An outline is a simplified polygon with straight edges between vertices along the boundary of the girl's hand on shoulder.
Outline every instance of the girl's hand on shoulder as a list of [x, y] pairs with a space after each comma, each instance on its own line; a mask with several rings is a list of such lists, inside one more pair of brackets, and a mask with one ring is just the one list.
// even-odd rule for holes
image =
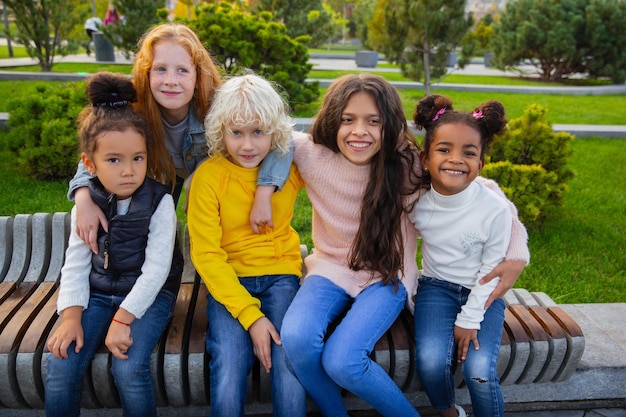
[[110, 352], [117, 358], [123, 360], [128, 359], [127, 352], [128, 350], [133, 343], [133, 339], [130, 335], [130, 326], [112, 320], [105, 340], [105, 344]]
[[280, 335], [271, 322], [267, 317], [262, 317], [254, 322], [249, 328], [248, 331], [251, 337], [253, 345], [253, 350], [255, 355], [259, 360], [261, 365], [268, 374], [270, 372], [272, 365], [271, 357], [272, 341], [274, 341], [277, 345], [281, 345]]
[[[63, 359], [68, 357], [67, 350], [71, 343], [75, 341], [75, 352], [78, 353], [82, 348], [84, 344], [84, 336], [81, 322], [82, 312], [82, 307], [75, 306], [77, 307], [70, 307], [64, 311], [61, 323], [57, 329], [49, 338], [47, 342], [47, 348], [56, 358]], [[74, 309], [73, 315], [69, 311], [65, 311], [70, 309]]]
[[470, 342], [473, 342], [475, 350], [479, 350], [480, 347], [477, 338], [477, 329], [465, 329], [454, 325], [454, 339], [457, 345], [457, 362], [461, 362], [465, 360], [467, 356], [468, 351]]
[[76, 231], [79, 237], [88, 245], [94, 253], [98, 253], [97, 237], [99, 224], [102, 224], [105, 231], [108, 231], [108, 224], [105, 215], [99, 207], [92, 199], [87, 187], [81, 187], [75, 191], [76, 219]]

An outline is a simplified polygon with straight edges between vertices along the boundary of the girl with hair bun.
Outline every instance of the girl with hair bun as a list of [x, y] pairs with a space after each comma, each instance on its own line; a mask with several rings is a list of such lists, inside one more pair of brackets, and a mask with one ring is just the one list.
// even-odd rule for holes
[[45, 399], [46, 416], [79, 416], [83, 380], [90, 363], [103, 341], [111, 354], [111, 371], [120, 396], [124, 416], [157, 416], [150, 365], [151, 354], [172, 314], [182, 271], [182, 256], [175, 243], [177, 224], [174, 202], [169, 190], [153, 178], [160, 178], [163, 172], [157, 161], [154, 137], [147, 120], [132, 108], [137, 96], [131, 80], [123, 75], [104, 72], [92, 76], [87, 83], [87, 96], [91, 104], [81, 111], [78, 119], [82, 163], [92, 176], [87, 187], [90, 197], [106, 217], [109, 230], [97, 229], [97, 253], [81, 239], [76, 230], [76, 205], [71, 212], [72, 227], [61, 277], [57, 308], [62, 323], [48, 340], [47, 346], [51, 354], [48, 358]]
[[503, 416], [504, 404], [496, 368], [504, 319], [504, 302], [499, 297], [491, 302], [490, 297], [498, 285], [499, 277], [481, 285], [480, 280], [506, 259], [528, 262], [529, 257], [525, 243], [525, 230], [517, 228], [512, 236], [512, 229], [518, 224], [515, 207], [507, 200], [494, 182], [478, 177], [484, 164], [484, 155], [495, 135], [503, 131], [507, 122], [503, 105], [495, 100], [483, 103], [471, 112], [456, 112], [449, 97], [431, 94], [417, 104], [414, 116], [416, 127], [426, 130], [421, 158], [425, 181], [432, 186], [419, 199], [409, 216], [422, 238], [422, 272], [415, 301], [416, 366], [421, 381], [433, 407], [444, 417], [466, 416], [464, 409], [455, 404], [452, 362], [455, 357], [462, 369], [470, 393], [474, 415], [480, 417]]

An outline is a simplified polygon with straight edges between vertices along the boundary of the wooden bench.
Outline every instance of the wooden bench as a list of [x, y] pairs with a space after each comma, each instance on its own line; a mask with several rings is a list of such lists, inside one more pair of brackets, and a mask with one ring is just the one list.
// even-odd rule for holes
[[[48, 336], [59, 322], [56, 312], [56, 300], [59, 280], [69, 233], [70, 213], [39, 213], [32, 215], [18, 215], [14, 217], [0, 217], [0, 409], [43, 408], [45, 371], [48, 354], [45, 345]], [[565, 381], [573, 374], [581, 358], [585, 343], [581, 329], [568, 314], [543, 293], [530, 293], [522, 288], [507, 292], [504, 330], [498, 363], [498, 371], [503, 385]], [[189, 257], [189, 240], [185, 229], [180, 229], [180, 236], [184, 246], [185, 268], [173, 318], [152, 356], [152, 368], [158, 405], [162, 407], [210, 406], [208, 361], [204, 337], [208, 322], [205, 312], [206, 302], [206, 288], [196, 274]], [[421, 387], [416, 375], [413, 334], [413, 317], [405, 310], [385, 335], [377, 342], [373, 357], [389, 374], [400, 388], [408, 394], [420, 391]], [[97, 354], [85, 378], [82, 404], [84, 408], [119, 408], [120, 403], [109, 369], [110, 355], [103, 346]], [[269, 378], [257, 365], [249, 378], [248, 403], [266, 405], [271, 402]], [[465, 385], [458, 369], [455, 378], [458, 388]]]

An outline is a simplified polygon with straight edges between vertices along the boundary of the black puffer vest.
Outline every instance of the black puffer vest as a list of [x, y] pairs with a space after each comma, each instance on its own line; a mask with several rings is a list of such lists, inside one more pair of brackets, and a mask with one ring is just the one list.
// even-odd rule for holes
[[[92, 254], [92, 266], [90, 276], [90, 289], [95, 292], [112, 295], [124, 296], [129, 293], [141, 273], [141, 268], [144, 262], [151, 217], [167, 190], [163, 185], [148, 177], [133, 195], [127, 215], [117, 215], [117, 199], [115, 195], [107, 193], [96, 176], [90, 180], [89, 188], [92, 199], [103, 211], [108, 221], [108, 234], [101, 226], [98, 231], [98, 254]], [[177, 295], [180, 283], [183, 265], [183, 259], [178, 241], [176, 241], [170, 272], [163, 288]]]

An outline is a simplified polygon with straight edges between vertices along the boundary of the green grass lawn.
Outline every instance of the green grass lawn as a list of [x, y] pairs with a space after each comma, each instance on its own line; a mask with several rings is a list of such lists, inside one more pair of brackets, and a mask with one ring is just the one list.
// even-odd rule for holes
[[[517, 285], [532, 291], [543, 291], [559, 303], [626, 302], [626, 197], [622, 180], [626, 177], [626, 141], [596, 138], [574, 140], [572, 146], [574, 153], [569, 162], [576, 172], [576, 176], [570, 183], [561, 208], [555, 212], [540, 226], [529, 230], [529, 243], [531, 254], [531, 264], [526, 268]], [[0, 188], [4, 191], [0, 204], [0, 215], [13, 215], [23, 213], [71, 211], [72, 204], [66, 200], [67, 183], [62, 182], [45, 182], [25, 178], [16, 170], [13, 157], [5, 152], [0, 152]], [[311, 207], [304, 191], [296, 203], [293, 225], [300, 235], [302, 241], [311, 249]], [[180, 207], [178, 213], [180, 221], [185, 221], [184, 213]], [[3, 134], [0, 130], [0, 142]]]

